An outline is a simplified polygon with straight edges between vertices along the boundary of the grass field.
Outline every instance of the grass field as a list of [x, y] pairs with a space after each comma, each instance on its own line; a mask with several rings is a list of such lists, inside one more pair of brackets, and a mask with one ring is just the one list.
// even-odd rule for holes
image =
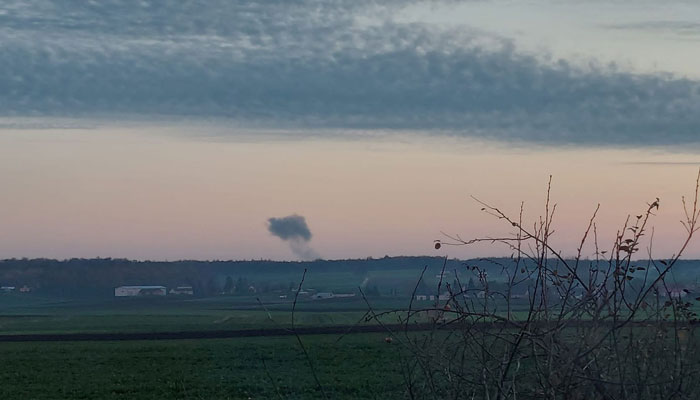
[[[36, 342], [0, 343], [0, 386], [4, 398], [61, 399], [262, 399], [273, 398], [306, 399], [323, 398], [311, 374], [307, 360], [294, 336], [279, 337], [185, 340], [78, 342]], [[114, 299], [95, 301], [65, 300], [23, 295], [0, 295], [0, 334], [159, 332], [214, 330], [260, 329], [291, 326], [291, 302], [278, 302], [261, 307], [256, 298], [232, 296], [203, 299]], [[394, 349], [384, 341], [385, 334], [350, 334], [338, 341], [340, 335], [304, 335], [303, 340], [329, 398], [340, 399], [369, 398], [402, 398], [401, 379]], [[307, 327], [356, 324], [365, 313], [367, 306], [361, 298], [326, 301], [299, 301], [295, 315], [296, 325]], [[404, 302], [395, 299], [376, 299], [380, 309], [388, 309]]]
[[[309, 353], [308, 360], [294, 336], [244, 337], [224, 339], [129, 341], [58, 341], [28, 342], [0, 342], [0, 389], [4, 399], [22, 399], [319, 399], [324, 397], [314, 379], [308, 361], [312, 361], [328, 399], [406, 399], [399, 352], [401, 344], [385, 342], [386, 333], [308, 335], [300, 336]], [[211, 298], [147, 298], [68, 301], [27, 295], [2, 295], [0, 299], [0, 335], [23, 334], [124, 333], [226, 330], [252, 330], [291, 326], [291, 302], [274, 298], [262, 299], [264, 306], [254, 297], [226, 296]], [[295, 322], [299, 327], [343, 326], [356, 324], [367, 313], [367, 304], [361, 297], [315, 301], [303, 300], [296, 305]], [[385, 297], [368, 299], [377, 312], [406, 308], [410, 300], [405, 297]], [[396, 316], [387, 316], [383, 322], [397, 323]], [[433, 303], [418, 303], [416, 307], [430, 307]], [[516, 308], [516, 317], [523, 311]]]
[[[11, 296], [0, 296], [0, 334], [63, 333], [79, 333], [164, 332], [179, 331], [259, 329], [291, 326], [291, 312], [292, 306], [291, 301], [272, 303], [263, 306], [254, 298], [232, 296], [202, 299], [119, 299], [92, 301], [62, 301], [25, 296], [19, 301]], [[294, 320], [298, 326], [317, 326], [350, 325], [358, 323], [367, 311], [367, 305], [361, 298], [298, 302]], [[405, 299], [377, 299], [378, 310], [397, 308], [408, 303]], [[386, 322], [394, 322], [390, 317]]]
[[[209, 298], [137, 298], [69, 301], [31, 296], [0, 295], [0, 335], [24, 334], [101, 333], [121, 333], [236, 330], [279, 328], [290, 328], [292, 320], [292, 299], [281, 301], [276, 298], [260, 299], [242, 296], [224, 296]], [[376, 321], [367, 321], [365, 317], [368, 311], [367, 301], [359, 297], [325, 300], [299, 300], [293, 320], [297, 326], [304, 327], [342, 326], [360, 324], [376, 324]], [[406, 310], [411, 300], [406, 297], [376, 297], [367, 300], [376, 313], [392, 310]], [[513, 304], [511, 318], [524, 318], [527, 304], [523, 301]], [[389, 324], [401, 323], [398, 317], [406, 313], [384, 315], [380, 321]], [[433, 307], [434, 302], [414, 302], [414, 308]], [[425, 314], [413, 317], [414, 321], [427, 322], [429, 318]], [[700, 312], [700, 307], [695, 303], [694, 308]], [[498, 308], [505, 311], [505, 303]]]
[[[293, 337], [214, 340], [135, 342], [80, 342], [0, 343], [0, 386], [5, 399], [265, 399], [271, 398], [300, 399], [323, 398], [314, 381], [305, 357]], [[383, 342], [384, 334], [347, 335], [337, 342], [338, 336], [305, 336], [304, 340], [327, 395], [334, 399], [382, 399], [403, 398], [402, 380], [393, 345]]]

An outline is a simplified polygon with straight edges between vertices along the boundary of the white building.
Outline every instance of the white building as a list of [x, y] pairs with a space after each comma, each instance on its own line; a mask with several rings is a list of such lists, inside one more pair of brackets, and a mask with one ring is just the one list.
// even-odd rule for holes
[[[415, 299], [419, 301], [424, 301], [428, 300], [433, 301], [437, 298], [436, 297], [435, 295], [417, 295], [416, 294]], [[438, 296], [438, 300], [442, 301], [446, 301], [451, 299], [453, 297], [447, 292], [444, 293]]]
[[451, 272], [449, 271], [444, 271], [439, 274], [435, 275], [435, 278], [443, 280], [449, 279], [451, 275]]
[[125, 297], [148, 296], [165, 296], [167, 292], [166, 287], [160, 286], [145, 285], [143, 286], [122, 286], [115, 288], [115, 297]]
[[194, 293], [192, 286], [178, 286], [178, 287], [170, 289], [169, 294], [174, 295], [193, 295]]

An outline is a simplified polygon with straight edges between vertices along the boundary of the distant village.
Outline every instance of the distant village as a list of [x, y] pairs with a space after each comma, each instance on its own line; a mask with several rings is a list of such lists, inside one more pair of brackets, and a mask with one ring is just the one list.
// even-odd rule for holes
[[179, 296], [191, 296], [195, 294], [192, 286], [178, 286], [174, 288], [171, 288], [168, 293], [166, 286], [146, 285], [135, 285], [133, 286], [122, 286], [114, 288], [114, 297], [142, 297], [165, 296], [168, 294]]
[[0, 292], [3, 293], [19, 292], [20, 293], [29, 293], [32, 291], [31, 287], [30, 287], [26, 285], [22, 285], [24, 286], [18, 288], [15, 286], [0, 286]]
[[[433, 289], [423, 286], [415, 292], [413, 298], [417, 301], [448, 301], [457, 297], [482, 299], [500, 291], [494, 290], [489, 293], [479, 288], [470, 280], [469, 285], [458, 285], [455, 280], [447, 291], [444, 286], [439, 294]], [[160, 285], [127, 285], [114, 288], [114, 297], [152, 297], [175, 296], [195, 296], [195, 289], [189, 285], [182, 285], [170, 288]], [[326, 291], [318, 291], [312, 288], [303, 288], [299, 289], [290, 287], [287, 293], [278, 289], [278, 296], [281, 300], [294, 297], [315, 300], [346, 298], [355, 297], [357, 293], [337, 293]], [[658, 291], [659, 297], [683, 298], [700, 294], [700, 287], [697, 283], [689, 285], [675, 284], [668, 285]], [[255, 286], [246, 283], [244, 287], [240, 288], [230, 284], [217, 294], [222, 295], [242, 294], [252, 295], [258, 292]], [[0, 286], [0, 294], [16, 293], [28, 294], [33, 292], [33, 288], [27, 285], [20, 286]], [[525, 286], [518, 290], [511, 290], [510, 299], [526, 299], [530, 298], [530, 292]], [[449, 277], [449, 272], [445, 272], [443, 276], [439, 275], [435, 278], [446, 281]], [[372, 295], [372, 290], [377, 291], [376, 287], [368, 290], [368, 294]], [[575, 297], [581, 296], [581, 293], [574, 293]]]
[[[178, 286], [169, 290], [165, 286], [153, 285], [134, 285], [130, 286], [122, 286], [114, 288], [114, 297], [149, 297], [164, 296], [168, 295], [173, 296], [194, 296], [194, 291], [192, 286]], [[318, 292], [313, 289], [305, 289], [299, 290], [297, 295], [297, 289], [292, 289], [293, 297], [295, 296], [317, 300], [354, 297], [356, 293], [346, 293]], [[247, 289], [248, 293], [252, 294], [256, 293], [255, 287], [251, 285]], [[222, 295], [232, 294], [233, 290], [229, 291], [223, 291], [218, 294]], [[289, 297], [286, 293], [279, 295], [279, 299], [285, 299]]]
[[[332, 285], [322, 279], [313, 281], [316, 289], [305, 286], [301, 287], [287, 271], [300, 265], [265, 261], [233, 262], [213, 262], [139, 263], [120, 259], [70, 260], [66, 261], [46, 260], [1, 260], [0, 295], [6, 294], [69, 298], [187, 297], [242, 296], [263, 296], [268, 300], [275, 298], [280, 300], [296, 298], [310, 300], [338, 299], [363, 295], [369, 297], [412, 297], [415, 302], [449, 301], [454, 298], [482, 299], [495, 297], [528, 300], [533, 292], [534, 281], [524, 278], [510, 288], [503, 271], [484, 266], [478, 271], [468, 274], [453, 272], [437, 266], [439, 259], [421, 258], [408, 260], [435, 263], [430, 273], [417, 282], [406, 275], [396, 279], [392, 275], [396, 271], [408, 271], [403, 258], [385, 258], [376, 260], [319, 261], [310, 264], [317, 270], [315, 277], [323, 277], [340, 270], [348, 274], [347, 282], [337, 280], [334, 275]], [[656, 288], [659, 297], [694, 298], [700, 296], [700, 284], [697, 272], [700, 260], [690, 260], [679, 264], [675, 282]], [[226, 275], [234, 266], [242, 271], [240, 277]], [[586, 296], [579, 287], [570, 292], [571, 297]], [[559, 294], [554, 286], [547, 288], [554, 300]]]
[[[437, 281], [442, 283], [442, 289], [438, 294], [435, 290], [424, 285], [416, 288], [413, 299], [417, 301], [449, 301], [460, 297], [466, 299], [482, 299], [496, 295], [500, 298], [509, 297], [513, 300], [530, 299], [530, 288], [527, 282], [509, 288], [503, 283], [490, 282], [489, 285], [495, 287], [490, 291], [484, 290], [483, 285], [476, 285], [473, 279], [469, 279], [468, 283], [464, 285], [452, 277], [452, 272], [444, 271], [434, 276]], [[656, 288], [660, 297], [680, 299], [700, 294], [700, 284], [697, 280], [691, 284], [666, 284]], [[573, 291], [572, 296], [580, 300], [584, 294], [580, 288]], [[559, 297], [557, 291], [550, 287], [546, 290], [552, 298]], [[484, 272], [478, 277], [485, 282], [488, 275]], [[448, 284], [452, 278], [452, 282]]]

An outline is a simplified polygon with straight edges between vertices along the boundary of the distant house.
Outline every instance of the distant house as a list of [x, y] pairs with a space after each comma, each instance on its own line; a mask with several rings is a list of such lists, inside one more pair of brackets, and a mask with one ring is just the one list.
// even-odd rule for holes
[[114, 289], [115, 297], [140, 297], [161, 296], [165, 296], [167, 292], [166, 287], [162, 286], [145, 285], [143, 286], [121, 286]]
[[668, 285], [667, 290], [661, 287], [659, 291], [661, 296], [666, 297], [674, 298], [678, 299], [686, 297], [691, 291], [689, 288], [682, 285]]
[[171, 288], [169, 292], [170, 295], [190, 295], [190, 296], [194, 294], [193, 287], [191, 286], [179, 286], [175, 288]]
[[1, 286], [0, 289], [1, 292], [9, 293], [10, 292], [14, 292], [16, 288], [15, 286]]
[[19, 290], [20, 293], [30, 293], [32, 289], [26, 285], [23, 285]]
[[[510, 298], [513, 299], [528, 299], [529, 297], [529, 290], [524, 291], [526, 292], [520, 293], [511, 293]], [[579, 298], [580, 300], [580, 297], [576, 297]]]
[[[422, 301], [431, 300], [429, 301], [433, 301], [437, 298], [436, 297], [435, 295], [428, 295], [418, 294], [415, 296], [415, 300]], [[444, 301], [449, 300], [453, 297], [447, 292], [444, 293], [438, 296], [438, 300]]]
[[435, 275], [435, 278], [443, 280], [448, 279], [450, 278], [451, 272], [449, 271], [445, 271], [439, 274]]

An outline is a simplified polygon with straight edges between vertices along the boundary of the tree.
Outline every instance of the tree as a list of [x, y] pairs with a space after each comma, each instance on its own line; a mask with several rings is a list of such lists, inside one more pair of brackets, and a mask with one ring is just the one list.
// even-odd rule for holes
[[372, 297], [376, 297], [381, 296], [381, 294], [377, 286], [378, 285], [374, 285], [367, 289], [366, 295]]
[[415, 291], [417, 295], [425, 295], [434, 294], [434, 290], [432, 291], [430, 290], [428, 286], [423, 279], [420, 279], [416, 286]]
[[219, 290], [219, 287], [216, 282], [214, 278], [210, 278], [207, 282], [206, 291], [207, 291], [207, 295], [212, 296], [218, 294]]
[[232, 293], [234, 288], [234, 284], [233, 280], [231, 276], [227, 276], [226, 279], [225, 284], [223, 288], [223, 292], [227, 294], [231, 294]]
[[249, 285], [247, 279], [242, 277], [239, 277], [236, 282], [235, 288], [234, 290], [235, 294], [240, 295], [244, 295], [248, 294], [248, 289]]
[[470, 277], [467, 284], [467, 289], [468, 293], [471, 293], [476, 287], [474, 282], [473, 277]]

